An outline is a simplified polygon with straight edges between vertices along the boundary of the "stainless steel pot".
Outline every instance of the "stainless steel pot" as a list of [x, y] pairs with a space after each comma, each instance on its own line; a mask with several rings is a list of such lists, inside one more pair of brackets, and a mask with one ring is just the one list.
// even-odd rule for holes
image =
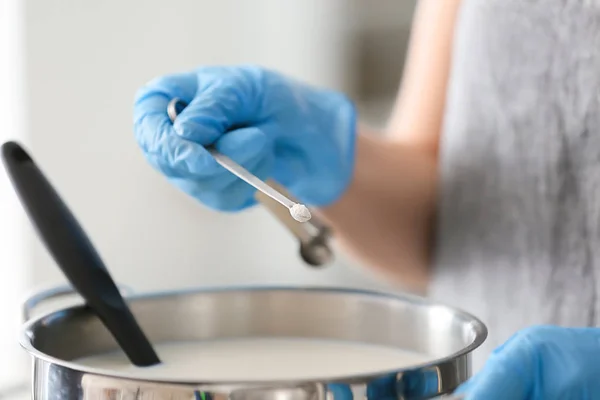
[[[226, 382], [174, 382], [141, 380], [131, 375], [81, 366], [71, 360], [117, 349], [117, 344], [95, 316], [83, 305], [69, 306], [34, 318], [25, 323], [20, 339], [21, 345], [33, 356], [33, 400], [64, 399], [193, 399], [271, 400], [427, 399], [450, 392], [470, 376], [470, 353], [483, 343], [488, 333], [484, 324], [469, 314], [416, 297], [391, 295], [368, 291], [344, 289], [271, 287], [251, 288], [246, 287], [172, 292], [129, 297], [128, 301], [138, 321], [153, 342], [199, 340], [232, 337], [293, 337], [335, 339], [390, 346], [429, 354], [435, 357], [435, 362], [389, 371], [374, 371], [358, 376], [325, 376], [313, 381]], [[31, 309], [48, 298], [68, 292], [64, 290], [48, 290], [25, 302], [25, 316], [29, 317]]]

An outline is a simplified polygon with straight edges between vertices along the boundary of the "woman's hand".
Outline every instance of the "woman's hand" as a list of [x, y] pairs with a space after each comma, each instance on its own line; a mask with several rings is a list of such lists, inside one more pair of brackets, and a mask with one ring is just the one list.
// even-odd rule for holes
[[527, 329], [519, 332], [503, 345], [494, 351], [483, 370], [460, 388], [457, 393], [466, 393], [465, 400], [583, 400], [600, 399], [600, 328], [565, 328], [550, 326], [541, 326]]
[[[315, 206], [327, 205], [338, 199], [347, 188], [353, 175], [356, 120], [354, 106], [344, 95], [323, 89], [313, 88], [269, 70], [253, 66], [231, 66], [227, 67], [203, 67], [187, 73], [167, 76], [155, 79], [140, 90], [135, 100], [135, 136], [148, 161], [178, 187], [210, 208], [225, 211], [241, 210], [255, 204], [253, 188], [221, 167], [205, 148], [212, 146], [262, 179], [273, 178], [288, 189], [301, 202]], [[175, 96], [189, 104], [178, 116], [174, 124], [170, 122], [167, 112], [168, 104]]]

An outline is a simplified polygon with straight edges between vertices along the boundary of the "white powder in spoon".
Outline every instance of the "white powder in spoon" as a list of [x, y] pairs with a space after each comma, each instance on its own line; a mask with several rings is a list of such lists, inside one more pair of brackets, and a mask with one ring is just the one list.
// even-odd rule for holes
[[306, 222], [310, 220], [311, 218], [311, 214], [308, 208], [302, 204], [296, 203], [289, 209], [291, 215], [296, 221], [301, 222]]

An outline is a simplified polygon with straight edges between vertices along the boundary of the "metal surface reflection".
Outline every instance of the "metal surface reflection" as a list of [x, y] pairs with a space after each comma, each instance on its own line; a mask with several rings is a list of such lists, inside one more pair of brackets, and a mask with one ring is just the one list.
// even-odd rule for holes
[[470, 353], [482, 343], [486, 335], [485, 326], [473, 316], [445, 307], [445, 323], [441, 324], [432, 318], [431, 309], [439, 315], [440, 307], [418, 298], [352, 290], [319, 288], [229, 288], [225, 289], [166, 293], [129, 298], [129, 302], [136, 317], [153, 342], [199, 340], [229, 337], [291, 337], [346, 340], [394, 347], [436, 355], [437, 359], [424, 365], [392, 371], [354, 376], [324, 376], [318, 379], [293, 382], [167, 382], [142, 380], [136, 375], [91, 368], [67, 361], [116, 349], [115, 341], [93, 314], [83, 306], [73, 306], [43, 315], [25, 325], [21, 341], [24, 348], [32, 354], [34, 362], [33, 398], [37, 400], [147, 399], [258, 400], [411, 400], [432, 398], [452, 391], [470, 376]]

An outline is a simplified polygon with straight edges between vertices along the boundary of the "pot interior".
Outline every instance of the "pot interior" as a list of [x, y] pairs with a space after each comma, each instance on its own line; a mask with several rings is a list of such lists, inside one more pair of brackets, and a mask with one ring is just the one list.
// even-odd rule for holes
[[[486, 328], [479, 320], [465, 313], [415, 297], [400, 297], [371, 292], [340, 289], [316, 288], [232, 288], [219, 290], [201, 290], [130, 297], [128, 302], [136, 318], [153, 343], [163, 342], [256, 337], [280, 337], [342, 340], [394, 347], [427, 355], [440, 359], [471, 351], [482, 343], [486, 335]], [[25, 328], [25, 347], [30, 345], [43, 354], [65, 361], [69, 361], [118, 349], [117, 344], [95, 315], [84, 306], [75, 306], [47, 314], [27, 324]]]

